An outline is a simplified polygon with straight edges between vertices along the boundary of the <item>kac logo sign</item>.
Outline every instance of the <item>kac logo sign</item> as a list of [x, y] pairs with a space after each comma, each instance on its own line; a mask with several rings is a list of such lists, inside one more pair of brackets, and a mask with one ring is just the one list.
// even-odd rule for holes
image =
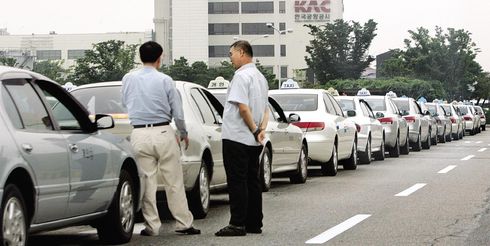
[[295, 1], [295, 22], [322, 22], [330, 20], [330, 12], [331, 10], [329, 6], [330, 4], [330, 0], [303, 0], [299, 1]]

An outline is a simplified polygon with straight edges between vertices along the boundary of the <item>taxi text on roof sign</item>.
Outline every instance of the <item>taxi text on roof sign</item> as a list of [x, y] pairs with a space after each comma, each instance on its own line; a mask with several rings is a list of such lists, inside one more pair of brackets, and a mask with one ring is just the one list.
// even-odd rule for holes
[[222, 88], [228, 88], [229, 85], [229, 81], [224, 79], [224, 78], [220, 76], [215, 79], [216, 80], [211, 80], [208, 85], [208, 88], [215, 88], [213, 89]]
[[357, 92], [357, 96], [369, 96], [371, 95], [369, 90], [365, 89], [367, 88], [363, 88]]
[[392, 91], [388, 91], [390, 92], [386, 93], [386, 96], [392, 98], [396, 98], [397, 96], [397, 94]]
[[298, 89], [300, 88], [298, 83], [295, 81], [291, 79], [288, 79], [288, 80], [282, 83], [281, 88], [282, 89]]

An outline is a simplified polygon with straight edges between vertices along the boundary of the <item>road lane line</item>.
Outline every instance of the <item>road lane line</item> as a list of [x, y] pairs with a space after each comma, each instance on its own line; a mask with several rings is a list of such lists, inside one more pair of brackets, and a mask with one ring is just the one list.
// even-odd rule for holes
[[395, 195], [396, 196], [408, 196], [426, 185], [426, 183], [418, 183], [409, 188]]
[[474, 155], [469, 155], [461, 159], [462, 161], [466, 161], [476, 156]]
[[449, 165], [449, 166], [443, 169], [438, 172], [439, 174], [443, 174], [447, 173], [458, 166], [454, 165]]
[[358, 214], [335, 226], [315, 237], [305, 242], [307, 244], [322, 244], [342, 233], [371, 216], [370, 214]]
[[478, 143], [482, 143], [482, 141], [478, 141], [474, 143], [480, 144]]
[[471, 143], [471, 141], [466, 141], [463, 143]]
[[479, 150], [477, 151], [479, 152], [483, 152], [487, 150], [487, 148], [483, 148]]

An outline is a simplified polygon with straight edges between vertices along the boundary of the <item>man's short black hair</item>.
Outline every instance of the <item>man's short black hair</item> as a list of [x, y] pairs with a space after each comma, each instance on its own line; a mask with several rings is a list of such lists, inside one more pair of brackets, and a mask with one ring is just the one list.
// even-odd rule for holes
[[156, 62], [158, 58], [162, 55], [163, 51], [163, 49], [161, 45], [160, 46], [157, 42], [151, 41], [149, 41], [142, 44], [139, 49], [140, 57], [141, 61], [144, 63], [152, 63]]
[[244, 53], [251, 57], [253, 57], [253, 51], [251, 46], [249, 42], [244, 40], [239, 40], [235, 42], [230, 46], [230, 48], [233, 47], [233, 48], [242, 50]]

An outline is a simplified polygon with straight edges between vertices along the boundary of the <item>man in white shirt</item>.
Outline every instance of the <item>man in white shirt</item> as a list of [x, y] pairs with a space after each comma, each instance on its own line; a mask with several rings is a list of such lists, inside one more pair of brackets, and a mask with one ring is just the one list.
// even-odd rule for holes
[[[158, 43], [150, 41], [141, 45], [139, 49], [141, 59], [144, 65], [141, 69], [126, 74], [122, 81], [122, 102], [127, 108], [130, 121], [134, 129], [131, 134], [131, 143], [145, 183], [145, 189], [142, 201], [142, 211], [145, 222], [145, 228], [140, 233], [144, 236], [158, 236], [161, 223], [156, 205], [157, 175], [158, 169], [163, 178], [169, 208], [176, 221], [176, 232], [187, 234], [200, 234], [200, 230], [196, 229], [192, 226], [193, 216], [188, 207], [183, 180], [183, 173], [180, 161], [180, 151], [177, 138], [185, 142], [185, 149], [188, 145], [188, 140], [181, 100], [172, 78], [158, 71], [161, 64], [162, 48]], [[169, 124], [173, 117], [179, 132], [178, 136]]]
[[259, 156], [263, 147], [261, 143], [264, 139], [269, 115], [268, 108], [268, 82], [253, 63], [253, 53], [251, 45], [246, 41], [237, 41], [230, 46], [230, 58], [233, 65], [237, 70], [228, 88], [227, 97], [224, 107], [222, 131], [223, 147], [223, 157], [227, 178], [231, 216], [229, 225], [216, 232], [215, 236], [243, 236], [247, 233], [261, 233], [263, 215], [262, 210], [262, 191], [259, 176]]

